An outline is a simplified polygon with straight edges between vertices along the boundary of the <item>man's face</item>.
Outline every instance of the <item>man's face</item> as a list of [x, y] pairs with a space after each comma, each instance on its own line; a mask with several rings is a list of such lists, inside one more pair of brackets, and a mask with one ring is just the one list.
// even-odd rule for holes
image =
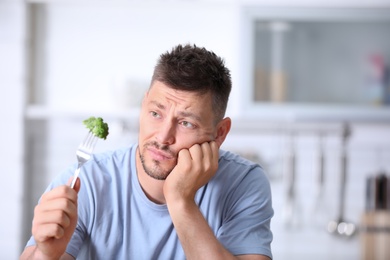
[[145, 172], [150, 176], [156, 179], [164, 180], [176, 165], [178, 152], [183, 149], [187, 149], [196, 144], [200, 144], [204, 142], [214, 140], [216, 135], [216, 127], [214, 123], [214, 115], [212, 111], [211, 98], [210, 93], [200, 96], [194, 93], [175, 90], [170, 88], [163, 83], [155, 81], [149, 91], [145, 96], [142, 104], [140, 118], [139, 145], [139, 155]]

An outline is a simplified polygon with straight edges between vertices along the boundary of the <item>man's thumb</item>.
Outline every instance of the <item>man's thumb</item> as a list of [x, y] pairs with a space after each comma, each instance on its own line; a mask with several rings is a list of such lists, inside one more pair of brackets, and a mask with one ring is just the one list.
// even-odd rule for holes
[[[80, 189], [81, 185], [81, 183], [80, 178], [76, 177], [77, 178], [74, 181], [75, 183], [73, 185], [73, 189], [78, 193]], [[68, 183], [67, 185], [71, 186], [73, 182], [73, 177], [74, 179], [75, 177], [74, 178], [73, 176], [69, 178]]]

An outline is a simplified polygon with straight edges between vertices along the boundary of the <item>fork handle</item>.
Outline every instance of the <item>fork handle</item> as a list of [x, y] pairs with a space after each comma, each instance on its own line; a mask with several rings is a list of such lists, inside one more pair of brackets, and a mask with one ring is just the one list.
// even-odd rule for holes
[[80, 170], [80, 166], [78, 166], [74, 173], [72, 181], [70, 185], [71, 188], [74, 188], [76, 182], [79, 175]]

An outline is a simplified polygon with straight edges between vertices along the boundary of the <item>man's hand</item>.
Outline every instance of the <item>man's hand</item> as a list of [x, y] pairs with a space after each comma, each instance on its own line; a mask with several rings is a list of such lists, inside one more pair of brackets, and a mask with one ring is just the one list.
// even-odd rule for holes
[[164, 195], [168, 204], [170, 200], [180, 200], [193, 201], [195, 195], [198, 189], [207, 183], [214, 175], [218, 169], [219, 147], [215, 141], [211, 141], [200, 144], [196, 144], [188, 149], [184, 149], [179, 152], [177, 165], [172, 171], [166, 180], [164, 186]]
[[39, 204], [35, 208], [32, 229], [32, 233], [36, 242], [36, 247], [34, 251], [34, 256], [44, 259], [59, 259], [65, 252], [67, 246], [74, 232], [77, 222], [78, 217], [77, 212], [77, 195], [80, 188], [80, 181], [78, 180], [73, 190], [69, 185], [60, 186], [48, 192], [43, 195]]

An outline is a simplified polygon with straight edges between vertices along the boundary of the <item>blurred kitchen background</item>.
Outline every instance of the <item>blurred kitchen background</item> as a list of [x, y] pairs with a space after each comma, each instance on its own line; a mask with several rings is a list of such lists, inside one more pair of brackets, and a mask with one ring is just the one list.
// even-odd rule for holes
[[266, 170], [272, 186], [275, 215], [272, 222], [274, 259], [362, 259], [362, 215], [366, 210], [366, 181], [368, 177], [390, 172], [390, 0], [321, 0], [317, 1], [297, 0], [259, 1], [239, 0], [146, 1], [126, 0], [107, 1], [67, 0], [0, 0], [0, 98], [2, 187], [0, 193], [2, 215], [0, 223], [0, 259], [17, 259], [29, 236], [34, 206], [51, 179], [75, 161], [75, 150], [86, 132], [81, 121], [92, 115], [103, 117], [110, 127], [108, 140], [98, 142], [96, 152], [127, 146], [136, 141], [139, 102], [149, 82], [158, 55], [179, 43], [192, 43], [209, 48], [224, 58], [232, 73], [234, 86], [228, 111], [233, 120], [233, 129], [224, 146], [262, 164]]

